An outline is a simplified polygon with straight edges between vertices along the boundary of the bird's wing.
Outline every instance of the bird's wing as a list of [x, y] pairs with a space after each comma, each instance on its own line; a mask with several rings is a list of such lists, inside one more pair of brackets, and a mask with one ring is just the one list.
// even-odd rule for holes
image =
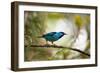
[[48, 33], [42, 36], [52, 36], [58, 32], [51, 32], [49, 33]]

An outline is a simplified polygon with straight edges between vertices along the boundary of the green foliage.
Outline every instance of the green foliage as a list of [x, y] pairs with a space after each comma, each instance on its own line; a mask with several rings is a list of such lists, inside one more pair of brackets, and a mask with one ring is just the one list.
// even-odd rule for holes
[[61, 50], [56, 53], [56, 58], [59, 59], [67, 59], [67, 57], [70, 53], [70, 52], [67, 48], [63, 49], [65, 48], [61, 48]]
[[75, 18], [75, 23], [79, 30], [82, 26], [83, 24], [83, 23], [82, 19], [80, 15], [76, 15]]
[[64, 14], [60, 13], [49, 13], [48, 16], [49, 19], [58, 20], [60, 18], [64, 18]]
[[24, 30], [25, 38], [26, 42], [25, 43], [27, 42], [31, 45], [30, 43], [34, 43], [38, 44], [40, 40], [39, 41], [37, 37], [41, 35], [45, 32], [46, 25], [45, 24], [46, 15], [41, 13], [35, 12], [25, 12], [25, 13], [27, 16], [25, 23], [25, 32]]
[[[27, 12], [26, 10], [25, 15], [25, 25], [24, 29], [25, 27], [24, 33], [25, 37], [24, 35], [24, 44], [28, 46], [29, 47], [25, 48], [26, 52], [25, 50], [25, 56], [28, 56], [28, 57], [25, 57], [25, 60], [29, 59], [27, 58], [29, 57], [28, 54], [26, 53], [30, 52], [29, 54], [31, 55], [31, 51], [30, 50], [31, 48], [30, 45], [33, 44], [45, 43], [40, 40], [42, 39], [36, 38], [41, 35], [45, 32], [46, 25], [45, 22], [46, 18], [46, 14], [44, 14], [36, 12]], [[36, 48], [33, 49], [33, 53], [34, 52], [36, 51], [34, 49], [38, 49]], [[32, 59], [32, 58], [31, 57], [31, 59]]]

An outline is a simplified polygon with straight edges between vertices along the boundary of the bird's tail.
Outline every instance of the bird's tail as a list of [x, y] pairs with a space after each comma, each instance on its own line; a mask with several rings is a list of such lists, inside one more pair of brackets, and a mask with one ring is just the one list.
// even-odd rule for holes
[[37, 36], [37, 38], [43, 38], [43, 36]]

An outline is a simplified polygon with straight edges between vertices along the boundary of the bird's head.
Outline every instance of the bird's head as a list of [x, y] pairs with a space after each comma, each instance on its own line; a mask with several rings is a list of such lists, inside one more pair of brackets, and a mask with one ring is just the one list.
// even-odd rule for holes
[[66, 35], [68, 35], [64, 32], [60, 32], [61, 34]]

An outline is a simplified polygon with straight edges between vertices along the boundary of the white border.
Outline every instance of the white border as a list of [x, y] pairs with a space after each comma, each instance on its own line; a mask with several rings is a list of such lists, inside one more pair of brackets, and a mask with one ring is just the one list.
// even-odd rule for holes
[[[59, 7], [49, 7], [45, 6], [47, 7], [43, 6], [31, 6], [23, 5], [19, 5], [19, 16], [18, 14], [19, 18], [19, 52], [18, 57], [19, 55], [19, 62], [18, 60], [19, 64], [19, 68], [29, 68], [33, 67], [32, 68], [38, 67], [42, 67], [57, 66], [72, 65], [76, 65], [91, 64], [95, 64], [95, 24], [94, 26], [95, 22], [95, 10], [89, 9], [74, 8], [65, 8], [61, 7], [63, 8]], [[24, 11], [27, 11], [25, 10], [30, 11], [39, 11], [54, 12], [62, 12], [73, 13], [71, 12], [76, 13], [89, 13], [91, 16], [91, 27], [90, 25], [91, 31], [91, 51], [90, 49], [91, 54], [91, 58], [89, 59], [72, 60], [64, 60], [50, 61], [42, 61], [24, 62], [24, 41], [23, 43], [24, 39]]]

